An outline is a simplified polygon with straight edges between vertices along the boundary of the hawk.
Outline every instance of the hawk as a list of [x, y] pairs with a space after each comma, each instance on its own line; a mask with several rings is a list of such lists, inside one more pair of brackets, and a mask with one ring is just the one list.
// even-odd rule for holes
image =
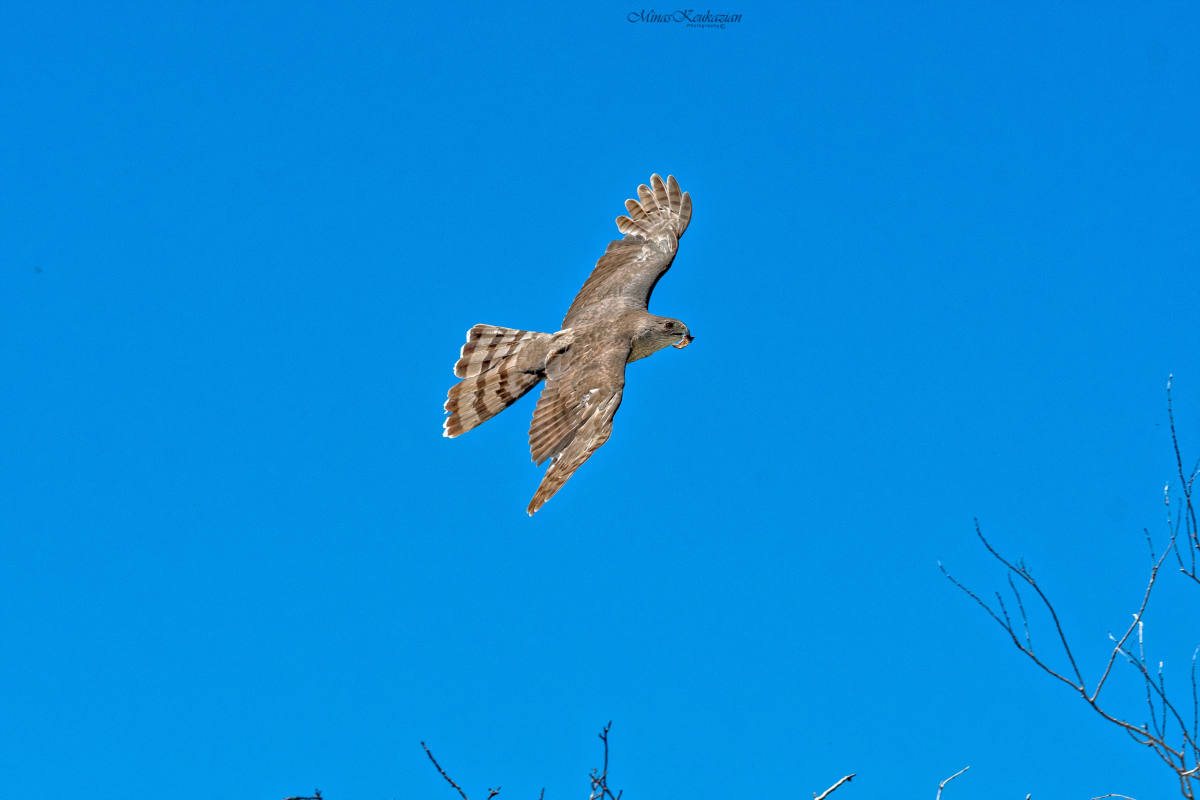
[[454, 438], [490, 419], [545, 380], [545, 386], [536, 405], [529, 434], [532, 459], [537, 464], [552, 460], [526, 511], [532, 516], [610, 436], [613, 418], [621, 402], [626, 364], [652, 354], [669, 345], [682, 349], [694, 340], [687, 326], [679, 320], [650, 314], [646, 305], [656, 284], [670, 267], [692, 214], [691, 198], [670, 175], [665, 182], [655, 173], [647, 185], [638, 186], [638, 198], [625, 201], [628, 214], [615, 219], [623, 238], [611, 241], [567, 312], [558, 333], [542, 333], [481, 324], [471, 327], [453, 372], [462, 380], [450, 389], [445, 407], [444, 436]]

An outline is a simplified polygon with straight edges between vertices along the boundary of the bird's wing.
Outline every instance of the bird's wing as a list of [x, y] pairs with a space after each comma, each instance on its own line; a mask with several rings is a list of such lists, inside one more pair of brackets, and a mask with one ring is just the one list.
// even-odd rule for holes
[[581, 323], [614, 318], [622, 312], [631, 309], [645, 310], [653, 288], [672, 263], [678, 248], [678, 241], [690, 222], [692, 207], [690, 195], [682, 191], [672, 175], [665, 181], [655, 173], [651, 178], [651, 186], [638, 186], [638, 200], [628, 199], [625, 204], [630, 216], [619, 216], [616, 221], [623, 238], [611, 242], [573, 302], [561, 326], [567, 328]]
[[529, 514], [534, 514], [609, 437], [615, 413], [620, 404], [625, 380], [625, 367], [631, 347], [630, 341], [614, 340], [587, 343], [577, 342], [547, 364], [547, 381], [534, 412], [530, 430], [530, 446], [533, 460], [540, 465], [549, 457], [552, 461], [527, 509]]

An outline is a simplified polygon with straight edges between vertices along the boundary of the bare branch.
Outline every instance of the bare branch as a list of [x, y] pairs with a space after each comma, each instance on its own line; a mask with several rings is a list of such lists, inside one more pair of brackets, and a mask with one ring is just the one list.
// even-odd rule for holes
[[1153, 563], [1142, 600], [1132, 622], [1124, 634], [1114, 647], [1101, 677], [1097, 683], [1096, 687], [1088, 699], [1091, 704], [1095, 702], [1110, 672], [1117, 655], [1135, 628], [1139, 627], [1157, 578], [1158, 572], [1166, 558], [1169, 548]]
[[283, 800], [323, 800], [322, 795], [319, 789], [314, 789], [313, 795], [301, 797], [302, 796], [296, 796], [285, 798]]
[[1080, 693], [1085, 694], [1084, 684], [1070, 651], [1052, 605], [1025, 568], [1016, 566], [1005, 559], [994, 549], [983, 535], [977, 519], [974, 521], [977, 535], [988, 551], [1010, 571], [1010, 576], [1015, 573], [1034, 589], [1058, 628], [1059, 634], [1072, 667], [1079, 678], [1078, 682], [1073, 681], [1051, 666], [1035, 653], [1031, 648], [1024, 645], [1018, 636], [1000, 596], [997, 592], [997, 598], [1000, 604], [1003, 620], [977, 595], [949, 574], [939, 561], [939, 568], [948, 579], [976, 601], [1007, 633], [1015, 646], [1045, 672]]
[[[470, 800], [460, 786], [452, 779], [439, 764], [423, 740], [420, 744], [435, 767], [441, 775], [459, 794], [465, 800]], [[495, 792], [489, 795], [489, 799], [494, 796]], [[496, 792], [500, 791], [497, 788]]]
[[977, 595], [963, 584], [953, 577], [946, 569], [942, 562], [938, 560], [938, 568], [949, 581], [956, 586], [970, 597], [992, 617], [1001, 627], [1005, 627], [1004, 623], [987, 604]]
[[[1156, 695], [1161, 706], [1163, 721], [1161, 727], [1154, 717], [1155, 711], [1153, 701], [1149, 701], [1152, 718], [1157, 736], [1149, 738], [1154, 746], [1180, 759], [1185, 758], [1187, 751], [1191, 750], [1200, 756], [1200, 746], [1190, 733], [1180, 714], [1165, 693], [1165, 688], [1160, 671], [1159, 682], [1155, 681], [1153, 676], [1147, 668], [1143, 658], [1139, 658], [1128, 652], [1122, 651], [1128, 661], [1141, 674], [1147, 693]], [[1180, 729], [1185, 747], [1179, 750], [1173, 749], [1166, 745], [1166, 718], [1168, 711]], [[1093, 703], [1093, 707], [1108, 719], [1113, 719]], [[1120, 724], [1128, 724], [1118, 720], [1112, 720]], [[1146, 725], [1141, 730], [1146, 733]]]
[[935, 800], [940, 800], [943, 790], [948, 783], [961, 775], [971, 768], [968, 765], [939, 783], [937, 794]]
[[1010, 570], [1027, 583], [1038, 595], [1054, 623], [1058, 636], [1076, 679], [1073, 685], [1084, 686], [1084, 681], [1064, 633], [1057, 613], [1048, 599], [1024, 565], [1014, 566], [996, 551], [982, 534], [978, 519], [974, 519], [975, 529], [978, 537], [990, 553]]
[[1026, 647], [1031, 653], [1033, 651], [1027, 614], [1024, 607], [1020, 593], [1012, 579], [1011, 572], [1008, 576], [1008, 583], [1016, 598], [1023, 624]]
[[[1003, 619], [995, 613], [972, 592], [955, 579], [942, 567], [942, 571], [950, 581], [976, 600], [1004, 629], [1015, 646], [1045, 672], [1078, 692], [1095, 711], [1111, 723], [1123, 728], [1140, 743], [1153, 747], [1160, 756], [1177, 771], [1185, 751], [1172, 748], [1166, 744], [1164, 732], [1156, 726], [1156, 731], [1152, 733], [1144, 726], [1138, 727], [1109, 713], [1098, 704], [1096, 691], [1089, 695], [1085, 690], [1081, 673], [1073, 656], [1053, 603], [1036, 582], [1024, 564], [1014, 564], [1000, 554], [983, 535], [977, 519], [975, 523], [977, 536], [991, 555], [1007, 568], [1009, 580], [1015, 574], [1035, 591], [1054, 624], [1072, 671], [1079, 679], [1078, 684], [1054, 668], [1022, 642], [1012, 621], [1002, 606]], [[1097, 688], [1102, 688], [1111, 670], [1111, 662], [1120, 653], [1144, 676], [1147, 692], [1156, 695], [1163, 708], [1162, 713], [1170, 713], [1179, 725], [1189, 748], [1195, 748], [1195, 742], [1160, 686], [1137, 657], [1124, 648], [1124, 644], [1138, 624], [1144, 612], [1160, 566], [1168, 551], [1164, 551], [1153, 567], [1142, 602], [1132, 624], [1120, 640], [1115, 640], [1115, 645]]]
[[591, 782], [591, 792], [588, 800], [602, 800], [606, 798], [610, 800], [619, 800], [623, 792], [619, 791], [614, 795], [607, 784], [609, 757], [609, 746], [608, 735], [612, 725], [610, 720], [598, 736], [603, 743], [603, 765], [599, 771], [593, 770], [590, 776]]
[[[1169, 375], [1166, 390], [1168, 420], [1177, 469], [1184, 501], [1184, 512], [1181, 516], [1186, 519], [1186, 537], [1190, 558], [1190, 568], [1184, 567], [1181, 557], [1181, 572], [1200, 584], [1200, 576], [1197, 569], [1197, 555], [1200, 551], [1200, 530], [1197, 525], [1197, 516], [1192, 497], [1192, 491], [1197, 475], [1200, 471], [1200, 461], [1190, 475], [1185, 475], [1182, 456], [1178, 440], [1173, 411], [1172, 385], [1173, 375]], [[1177, 538], [1172, 542], [1177, 549], [1179, 545]]]
[[818, 795], [817, 792], [813, 794], [814, 800], [825, 800], [831, 793], [844, 784], [850, 782], [856, 775], [854, 772], [841, 778], [834, 784]]
[[[1181, 795], [1191, 800], [1200, 796], [1200, 668], [1200, 648], [1194, 650], [1190, 674], [1192, 713], [1190, 723], [1167, 693], [1163, 661], [1154, 666], [1147, 656], [1145, 615], [1163, 564], [1173, 553], [1181, 572], [1200, 584], [1200, 531], [1193, 492], [1200, 473], [1200, 461], [1190, 473], [1186, 472], [1174, 421], [1170, 379], [1167, 385], [1167, 406], [1180, 498], [1173, 504], [1171, 484], [1164, 487], [1164, 500], [1167, 510], [1168, 546], [1158, 551], [1148, 530], [1143, 528], [1151, 563], [1142, 598], [1127, 628], [1118, 636], [1108, 633], [1112, 646], [1090, 693], [1054, 605], [1022, 560], [1009, 561], [984, 537], [977, 519], [974, 531], [987, 552], [1006, 569], [1006, 579], [1016, 601], [1020, 624], [1010, 614], [1003, 595], [997, 591], [995, 608], [952, 576], [939, 562], [939, 567], [948, 580], [974, 600], [1005, 632], [1014, 646], [1046, 673], [1072, 688], [1099, 715], [1122, 730], [1139, 745], [1147, 747], [1179, 778]], [[1125, 659], [1138, 673], [1142, 681], [1149, 720], [1139, 726], [1117, 716], [1101, 705], [1100, 696], [1112, 675], [1117, 658]], [[1052, 666], [1042, 653], [1036, 652], [1032, 642], [1029, 614], [1020, 590], [1022, 582], [1036, 594], [1044, 613], [1053, 624], [1069, 669]], [[1110, 794], [1103, 797], [1125, 798], [1119, 794]], [[1136, 648], [1130, 642], [1136, 631]]]
[[1198, 695], [1197, 676], [1197, 659], [1200, 654], [1200, 647], [1197, 647], [1193, 654], [1191, 666], [1191, 683], [1193, 703], [1193, 739], [1200, 741], [1200, 695]]

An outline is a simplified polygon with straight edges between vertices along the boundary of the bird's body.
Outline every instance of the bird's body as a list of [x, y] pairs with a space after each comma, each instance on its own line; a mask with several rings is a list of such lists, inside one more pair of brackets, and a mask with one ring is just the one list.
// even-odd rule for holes
[[609, 437], [613, 416], [622, 399], [625, 365], [670, 345], [682, 348], [693, 339], [686, 325], [677, 320], [650, 314], [646, 304], [656, 283], [672, 264], [680, 237], [691, 219], [691, 200], [672, 177], [664, 181], [656, 174], [651, 177], [651, 186], [638, 186], [639, 200], [626, 200], [629, 215], [616, 219], [624, 238], [612, 241], [568, 311], [560, 331], [552, 334], [481, 325], [471, 327], [454, 373], [463, 380], [450, 389], [445, 407], [450, 416], [444, 421], [444, 436], [456, 437], [502, 411], [543, 380], [547, 381], [537, 405], [530, 430], [531, 455], [536, 463], [553, 460], [527, 510], [534, 514]]

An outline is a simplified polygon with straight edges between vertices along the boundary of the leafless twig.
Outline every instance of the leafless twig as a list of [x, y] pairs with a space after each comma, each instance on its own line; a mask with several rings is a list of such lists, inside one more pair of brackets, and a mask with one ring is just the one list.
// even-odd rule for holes
[[937, 794], [935, 800], [940, 800], [942, 795], [943, 790], [948, 783], [961, 775], [971, 768], [968, 765], [939, 783]]
[[319, 789], [315, 789], [313, 795], [301, 797], [302, 796], [296, 796], [285, 798], [283, 800], [323, 800], [322, 795]]
[[[1200, 543], [1192, 494], [1198, 471], [1185, 473], [1174, 422], [1170, 379], [1167, 385], [1168, 416], [1182, 499], [1182, 510], [1173, 521], [1168, 510], [1168, 545], [1156, 559], [1152, 539], [1146, 531], [1152, 562], [1141, 601], [1129, 625], [1119, 638], [1110, 633], [1112, 647], [1094, 686], [1089, 690], [1053, 603], [1022, 561], [1013, 563], [1000, 554], [984, 536], [976, 519], [975, 532], [988, 553], [1005, 567], [1007, 581], [1021, 617], [1019, 625], [1011, 618], [1003, 595], [997, 591], [995, 607], [957, 580], [939, 563], [944, 576], [977, 603], [1005, 631], [1015, 647], [1052, 678], [1070, 687], [1101, 717], [1125, 731], [1136, 742], [1151, 749], [1178, 777], [1183, 797], [1195, 800], [1200, 784], [1200, 693], [1197, 683], [1196, 666], [1200, 648], [1193, 654], [1191, 678], [1193, 707], [1190, 726], [1167, 693], [1162, 661], [1153, 670], [1146, 659], [1144, 616], [1164, 561], [1173, 551], [1183, 574], [1200, 583], [1197, 565]], [[1099, 700], [1119, 657], [1134, 667], [1143, 681], [1150, 722], [1136, 725], [1111, 713]], [[1022, 585], [1033, 591], [1056, 631], [1061, 658], [1057, 667], [1032, 645], [1025, 605], [1019, 589]], [[1172, 506], [1169, 490], [1165, 495], [1168, 509]], [[1136, 630], [1137, 648], [1129, 643]]]
[[849, 783], [856, 775], [854, 772], [841, 778], [834, 784], [818, 795], [817, 792], [813, 794], [814, 800], [824, 800], [837, 789], [844, 784]]
[[[1163, 680], [1148, 669], [1141, 644], [1136, 652], [1126, 646], [1135, 629], [1141, 641], [1144, 615], [1161, 566], [1170, 549], [1164, 550], [1152, 567], [1142, 599], [1131, 623], [1120, 638], [1110, 635], [1113, 645], [1100, 677], [1093, 688], [1089, 691], [1071, 649], [1054, 606], [1025, 566], [1012, 563], [999, 554], [982, 533], [976, 520], [976, 534], [990, 554], [1007, 568], [1010, 578], [1014, 575], [1034, 590], [1053, 623], [1069, 668], [1064, 670], [1051, 665], [1019, 634], [1015, 623], [1009, 618], [999, 595], [1000, 613], [955, 578], [940, 564], [941, 571], [955, 585], [974, 600], [1005, 630], [1015, 647], [1046, 673], [1068, 686], [1103, 718], [1123, 729], [1138, 743], [1151, 748], [1180, 777], [1184, 797], [1195, 800], [1195, 787], [1184, 772], [1200, 758], [1200, 749], [1196, 735], [1196, 711], [1200, 704], [1193, 703], [1193, 723], [1191, 731], [1166, 693]], [[1110, 713], [1099, 701], [1100, 693], [1111, 675], [1113, 664], [1121, 656], [1141, 674], [1146, 691], [1153, 723], [1137, 726]], [[1168, 741], [1167, 719], [1178, 728], [1180, 744], [1174, 747]]]
[[[465, 792], [446, 772], [439, 764], [426, 744], [422, 740], [421, 746], [434, 766], [445, 780], [455, 789], [464, 800], [469, 800]], [[493, 789], [489, 788], [488, 800], [490, 800], [500, 791], [500, 787]]]
[[[1183, 498], [1183, 509], [1174, 526], [1170, 543], [1174, 546], [1181, 573], [1200, 584], [1200, 573], [1197, 566], [1197, 559], [1200, 554], [1200, 529], [1197, 524], [1197, 515], [1193, 501], [1192, 493], [1197, 476], [1200, 475], [1200, 460], [1190, 474], [1185, 474], [1175, 423], [1173, 409], [1172, 389], [1173, 375], [1169, 375], [1166, 389], [1169, 426], [1176, 463], [1177, 473]], [[1187, 544], [1180, 544], [1178, 533], [1180, 524], [1185, 524], [1183, 539]], [[1188, 556], [1186, 562], [1180, 550], [1181, 547], [1186, 548]], [[1167, 492], [1166, 499], [1169, 508], [1171, 498]]]
[[[601, 768], [593, 770], [590, 774], [592, 791], [589, 800], [621, 800], [622, 791], [617, 791], [615, 795], [608, 787], [609, 749], [608, 735], [612, 725], [611, 720], [598, 735], [603, 744], [603, 763]], [[421, 746], [437, 771], [449, 785], [455, 789], [463, 800], [469, 800], [468, 796], [458, 783], [454, 781], [438, 762], [424, 741]], [[486, 800], [491, 800], [500, 793], [502, 787], [489, 788]], [[322, 800], [318, 791], [315, 798], [288, 798], [285, 800]], [[542, 787], [538, 800], [544, 800], [546, 788]]]
[[599, 735], [603, 745], [603, 766], [598, 770], [594, 770], [590, 773], [591, 789], [589, 800], [602, 800], [606, 798], [610, 800], [620, 800], [623, 790], [619, 790], [615, 796], [608, 786], [609, 745], [608, 736], [613, 722], [609, 721]]

